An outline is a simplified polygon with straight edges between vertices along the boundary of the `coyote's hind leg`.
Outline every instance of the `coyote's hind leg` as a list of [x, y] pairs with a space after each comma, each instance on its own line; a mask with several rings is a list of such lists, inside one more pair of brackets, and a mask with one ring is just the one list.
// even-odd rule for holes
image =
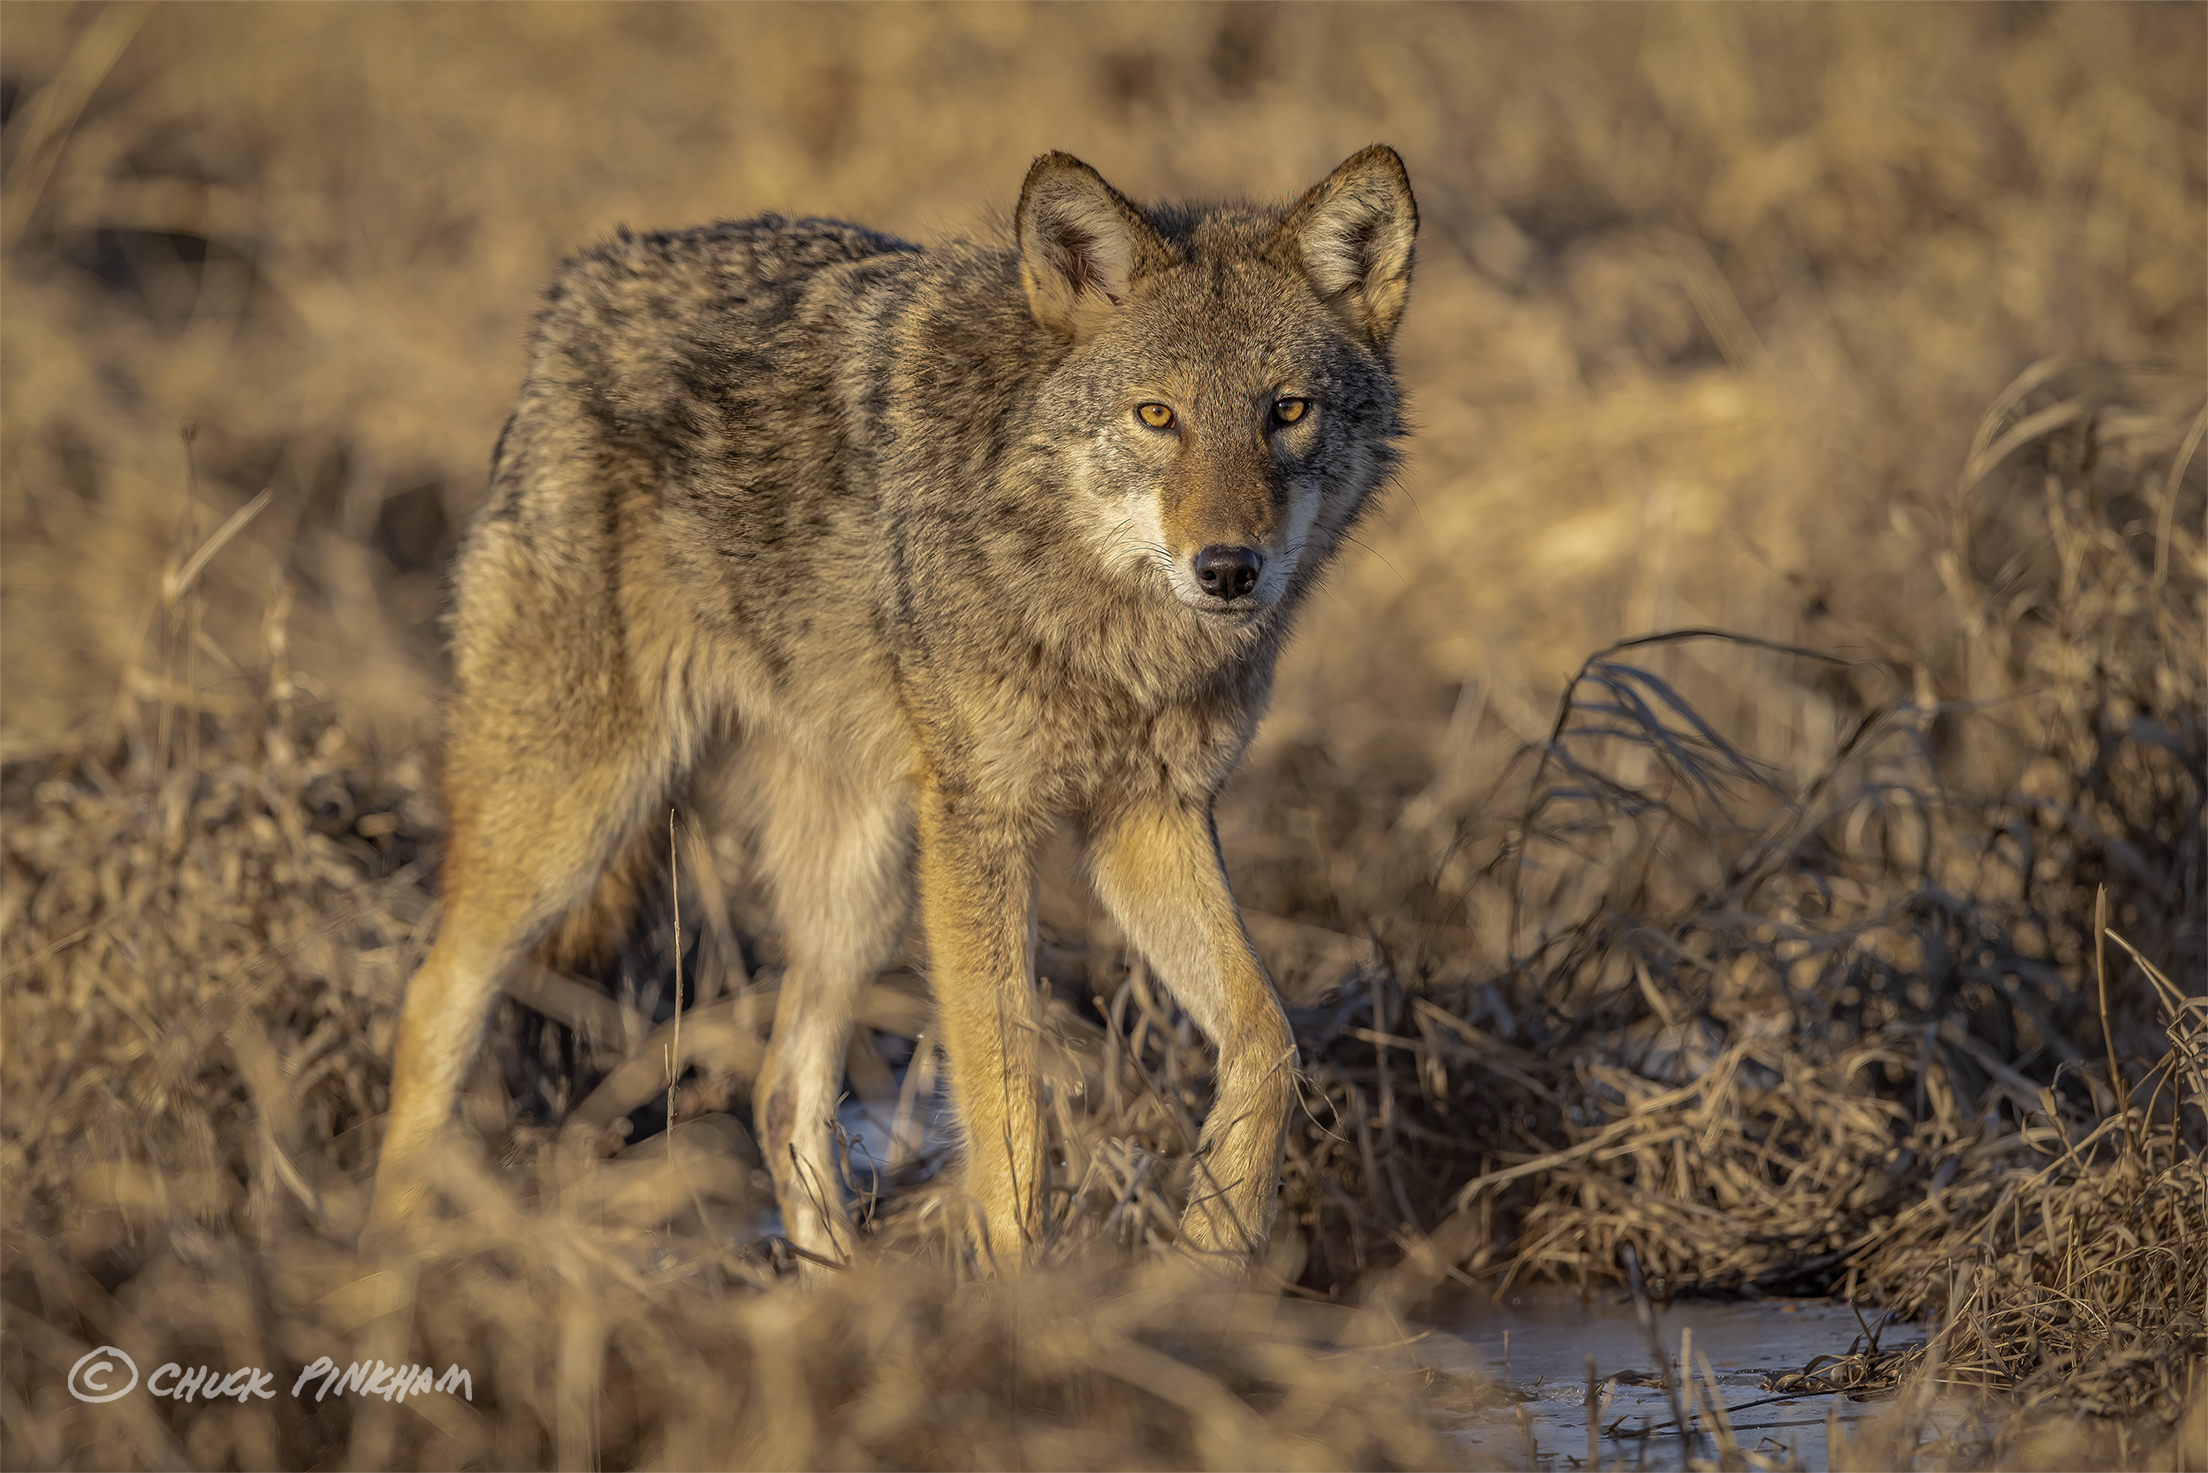
[[1048, 1164], [1039, 1109], [1040, 1016], [1033, 968], [1036, 908], [1035, 854], [1041, 835], [1031, 816], [996, 806], [969, 787], [953, 786], [933, 774], [918, 795], [919, 882], [939, 1031], [946, 1050], [966, 1150], [965, 1191], [980, 1216], [978, 1246], [986, 1262], [1003, 1271], [1020, 1268], [1044, 1245]]
[[760, 855], [782, 934], [786, 961], [768, 1053], [756, 1090], [754, 1113], [762, 1150], [773, 1175], [785, 1235], [796, 1248], [832, 1262], [849, 1258], [854, 1243], [832, 1131], [858, 997], [895, 952], [910, 909], [910, 797], [897, 782], [877, 782], [770, 737], [747, 740], [743, 771], [751, 800], [760, 810]]
[[[379, 1163], [370, 1227], [377, 1232], [417, 1213], [431, 1185], [430, 1162], [440, 1149], [460, 1085], [480, 1046], [484, 1025], [501, 982], [551, 925], [587, 897], [610, 853], [635, 825], [609, 822], [608, 815], [577, 813], [576, 805], [555, 800], [538, 807], [518, 792], [502, 805], [511, 819], [531, 812], [532, 823], [499, 825], [505, 838], [468, 843], [458, 822], [446, 861], [445, 913], [435, 944], [408, 986], [395, 1050], [391, 1109]], [[656, 784], [627, 796], [629, 813], [649, 802]]]
[[574, 693], [589, 686], [572, 682], [565, 704], [500, 701], [525, 679], [542, 681], [541, 671], [503, 681], [478, 679], [457, 706], [449, 747], [446, 786], [452, 822], [442, 872], [444, 915], [433, 949], [408, 986], [395, 1051], [391, 1109], [378, 1167], [369, 1231], [378, 1234], [418, 1212], [434, 1181], [431, 1168], [498, 988], [513, 966], [559, 921], [587, 899], [618, 848], [633, 837], [673, 777], [679, 753], [663, 723], [639, 716], [637, 703], [593, 702]]

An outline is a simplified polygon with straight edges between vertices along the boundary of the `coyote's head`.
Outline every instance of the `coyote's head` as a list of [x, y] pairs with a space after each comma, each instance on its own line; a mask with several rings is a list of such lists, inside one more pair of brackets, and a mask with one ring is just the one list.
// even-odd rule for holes
[[1272, 606], [1325, 555], [1390, 468], [1400, 421], [1387, 346], [1405, 306], [1418, 217], [1406, 173], [1394, 150], [1378, 144], [1356, 153], [1284, 213], [1245, 206], [1141, 211], [1073, 156], [1047, 153], [1030, 168], [1016, 216], [1023, 282], [1035, 320], [1073, 344], [1038, 405], [1052, 441], [1068, 446], [1069, 480], [1106, 563], [1146, 578], [1161, 573], [1172, 594], [1197, 613], [1236, 622]]

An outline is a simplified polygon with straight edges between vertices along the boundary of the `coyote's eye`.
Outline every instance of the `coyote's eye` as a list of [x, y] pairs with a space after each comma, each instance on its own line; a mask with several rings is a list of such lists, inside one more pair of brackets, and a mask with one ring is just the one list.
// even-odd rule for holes
[[1169, 407], [1161, 403], [1151, 402], [1139, 405], [1135, 413], [1141, 422], [1152, 429], [1163, 430], [1171, 428], [1175, 421], [1174, 413]]
[[1304, 417], [1309, 407], [1309, 401], [1298, 398], [1283, 398], [1274, 403], [1273, 412], [1276, 422], [1283, 424], [1293, 424]]

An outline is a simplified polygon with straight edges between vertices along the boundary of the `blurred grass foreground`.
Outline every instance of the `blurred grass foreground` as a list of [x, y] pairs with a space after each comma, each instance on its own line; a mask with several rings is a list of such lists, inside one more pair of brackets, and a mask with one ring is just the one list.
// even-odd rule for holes
[[[1828, 1294], [1924, 1320], [1910, 1350], [1859, 1343], [1793, 1380], [1803, 1395], [1895, 1395], [1890, 1417], [1833, 1456], [1854, 1466], [2208, 1466], [2208, 794], [2207, 12], [2201, 5], [744, 7], [9, 4], [0, 14], [0, 817], [0, 1297], [0, 1461], [9, 1466], [1422, 1466], [1462, 1459], [1449, 1407], [1509, 1404], [1509, 1388], [1437, 1387], [1407, 1326], [1436, 1284], [1558, 1280], [1613, 1294], [1630, 1256], [1654, 1293]], [[1014, 1285], [970, 1280], [945, 1236], [922, 954], [876, 987], [848, 1077], [887, 1152], [853, 1150], [872, 1246], [811, 1297], [778, 1279], [747, 1096], [778, 961], [711, 791], [685, 795], [672, 894], [649, 903], [619, 968], [517, 983], [467, 1105], [485, 1148], [445, 1184], [461, 1213], [424, 1231], [407, 1284], [354, 1260], [399, 994], [436, 923], [441, 578], [515, 384], [534, 295], [564, 254], [608, 231], [779, 211], [846, 216], [922, 241], [998, 231], [1028, 159], [1057, 146], [1145, 197], [1285, 196], [1376, 137], [1409, 160], [1424, 226], [1401, 363], [1418, 429], [1400, 487], [1304, 623], [1266, 728], [1221, 809], [1228, 865], [1296, 1022], [1307, 1071], [1273, 1254], [1246, 1290], [1187, 1294], [1163, 1260], [1209, 1070], [1202, 1042], [1060, 869], [1046, 890], [1056, 1263]], [[68, 1372], [100, 1345], [154, 1366], [272, 1367], [274, 1398], [77, 1400]], [[370, 1358], [470, 1368], [473, 1396], [286, 1395], [299, 1369]], [[1930, 1390], [1984, 1398], [1985, 1417], [1921, 1441]], [[686, 1069], [669, 1089], [675, 956], [689, 978]], [[1727, 1434], [1695, 1454], [1746, 1467]]]

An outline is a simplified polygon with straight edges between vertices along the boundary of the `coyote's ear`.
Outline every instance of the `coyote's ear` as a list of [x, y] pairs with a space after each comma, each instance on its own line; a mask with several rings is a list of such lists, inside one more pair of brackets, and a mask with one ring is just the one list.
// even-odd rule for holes
[[1078, 340], [1091, 334], [1127, 296], [1132, 280], [1167, 261], [1172, 254], [1147, 221], [1090, 167], [1065, 152], [1050, 152], [1039, 157], [1029, 170], [1017, 208], [1016, 223], [1022, 278], [1032, 314], [1039, 323], [1065, 337]]
[[1377, 345], [1385, 345], [1398, 325], [1406, 303], [1418, 218], [1407, 174], [1399, 155], [1385, 144], [1373, 144], [1348, 158], [1289, 211], [1270, 249], [1276, 258], [1300, 266], [1321, 296], [1341, 311]]

